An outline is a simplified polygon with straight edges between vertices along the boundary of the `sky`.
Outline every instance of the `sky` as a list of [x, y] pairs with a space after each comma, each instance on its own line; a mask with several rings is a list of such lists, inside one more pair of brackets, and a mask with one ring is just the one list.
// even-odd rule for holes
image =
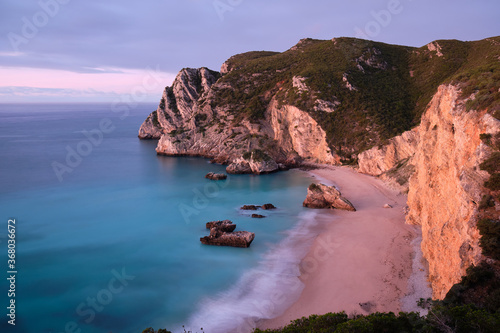
[[179, 70], [186, 67], [206, 67], [218, 71], [222, 63], [232, 55], [253, 50], [285, 51], [303, 38], [330, 39], [336, 37], [356, 37], [389, 43], [419, 47], [438, 39], [476, 40], [500, 35], [500, 1], [493, 0], [250, 0], [24, 0], [20, 1], [1, 1], [0, 10], [0, 102], [112, 102], [126, 97], [138, 102], [158, 102], [165, 87], [171, 84]]

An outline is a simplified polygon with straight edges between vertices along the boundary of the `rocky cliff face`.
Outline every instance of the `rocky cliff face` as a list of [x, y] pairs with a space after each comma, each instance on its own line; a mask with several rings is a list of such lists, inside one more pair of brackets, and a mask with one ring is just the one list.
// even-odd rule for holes
[[387, 145], [380, 147], [374, 147], [358, 155], [359, 172], [375, 176], [379, 176], [388, 171], [396, 167], [402, 161], [408, 159], [414, 155], [417, 147], [419, 135], [418, 134], [418, 128], [415, 128], [391, 139]]
[[442, 85], [438, 89], [422, 118], [419, 126], [392, 139], [384, 147], [375, 147], [359, 155], [359, 171], [387, 179], [394, 179], [403, 186], [409, 178], [408, 192], [408, 208], [407, 223], [421, 225], [423, 234], [422, 248], [424, 256], [429, 264], [429, 279], [433, 288], [434, 298], [443, 299], [451, 287], [460, 280], [469, 266], [478, 263], [482, 258], [479, 243], [480, 236], [476, 226], [479, 215], [479, 204], [485, 192], [484, 183], [489, 177], [488, 173], [480, 170], [479, 166], [492, 152], [491, 148], [481, 141], [481, 135], [489, 134], [494, 138], [500, 131], [500, 122], [485, 111], [467, 111], [465, 106], [466, 100], [461, 98], [461, 91], [454, 85]]
[[[273, 99], [266, 108], [264, 117], [256, 121], [236, 118], [230, 105], [216, 105], [214, 101], [216, 91], [227, 88], [224, 83], [216, 82], [220, 74], [204, 68], [199, 69], [183, 69], [177, 76], [172, 86], [165, 89], [158, 109], [149, 116], [140, 128], [139, 137], [143, 139], [160, 139], [156, 150], [158, 154], [176, 156], [188, 155], [209, 157], [220, 163], [234, 164], [227, 170], [232, 173], [264, 173], [276, 171], [279, 163], [296, 164], [299, 159], [311, 160], [315, 162], [332, 164], [340, 160], [331, 151], [326, 141], [326, 133], [308, 113], [290, 105], [281, 105]], [[256, 162], [242, 157], [246, 153], [250, 153], [255, 150], [265, 150], [270, 160]]]
[[411, 178], [408, 199], [409, 213], [407, 217], [407, 223], [421, 225], [423, 234], [422, 251], [429, 264], [429, 276], [435, 298], [442, 299], [454, 283], [458, 283], [468, 267], [472, 264], [477, 264], [481, 258], [481, 250], [478, 243], [480, 236], [476, 227], [478, 216], [478, 206], [484, 191], [483, 183], [489, 177], [488, 173], [479, 169], [479, 165], [489, 155], [490, 149], [479, 139], [482, 133], [497, 134], [500, 130], [500, 122], [484, 111], [466, 111], [464, 101], [459, 100], [459, 91], [455, 86], [448, 85], [440, 87], [423, 116], [419, 131], [419, 141], [413, 161], [416, 170]]

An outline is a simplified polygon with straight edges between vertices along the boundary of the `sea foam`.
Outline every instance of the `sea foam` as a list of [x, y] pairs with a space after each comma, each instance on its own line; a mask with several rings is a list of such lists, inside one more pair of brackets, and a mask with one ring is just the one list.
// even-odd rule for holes
[[[301, 261], [308, 252], [313, 241], [317, 234], [317, 225], [316, 212], [306, 212], [300, 214], [299, 221], [296, 226], [287, 232], [287, 237], [267, 252], [258, 266], [244, 273], [237, 283], [225, 291], [211, 298], [202, 300], [186, 326], [184, 328], [189, 331], [196, 332], [204, 331], [212, 333], [233, 332], [237, 333], [250, 332], [256, 327], [258, 322], [263, 319], [270, 319], [280, 315], [298, 299], [304, 287], [299, 278]], [[173, 332], [183, 331], [181, 327]]]

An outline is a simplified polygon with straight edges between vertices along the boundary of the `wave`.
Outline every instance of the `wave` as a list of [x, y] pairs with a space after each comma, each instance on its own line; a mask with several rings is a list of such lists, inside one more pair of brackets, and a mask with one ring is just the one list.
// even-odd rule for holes
[[287, 237], [265, 254], [262, 261], [254, 268], [245, 273], [234, 286], [213, 298], [202, 300], [196, 313], [192, 315], [184, 329], [188, 331], [197, 332], [202, 328], [204, 332], [215, 333], [223, 332], [246, 333], [252, 331], [260, 320], [274, 318], [280, 315], [298, 299], [304, 287], [299, 278], [301, 261], [307, 254], [317, 233], [317, 212], [306, 212], [299, 215], [299, 221], [295, 227], [287, 232]]

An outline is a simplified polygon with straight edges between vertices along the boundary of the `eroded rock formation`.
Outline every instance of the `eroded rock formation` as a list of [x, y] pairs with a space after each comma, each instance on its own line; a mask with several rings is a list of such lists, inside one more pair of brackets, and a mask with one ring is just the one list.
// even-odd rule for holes
[[224, 232], [219, 229], [215, 227], [210, 230], [210, 235], [200, 238], [201, 243], [205, 245], [228, 246], [246, 248], [248, 248], [254, 239], [256, 234], [246, 231], [228, 232]]
[[346, 198], [342, 197], [341, 193], [333, 186], [327, 186], [323, 184], [312, 184], [308, 187], [307, 196], [303, 204], [304, 207], [313, 208], [332, 208], [351, 211], [357, 211], [354, 207]]
[[234, 232], [236, 225], [229, 220], [224, 220], [222, 221], [215, 221], [206, 223], [206, 228], [211, 230], [209, 236], [207, 236], [200, 238], [201, 243], [205, 245], [227, 246], [238, 247], [246, 248], [250, 246], [255, 237], [255, 234], [247, 231], [240, 231]]

